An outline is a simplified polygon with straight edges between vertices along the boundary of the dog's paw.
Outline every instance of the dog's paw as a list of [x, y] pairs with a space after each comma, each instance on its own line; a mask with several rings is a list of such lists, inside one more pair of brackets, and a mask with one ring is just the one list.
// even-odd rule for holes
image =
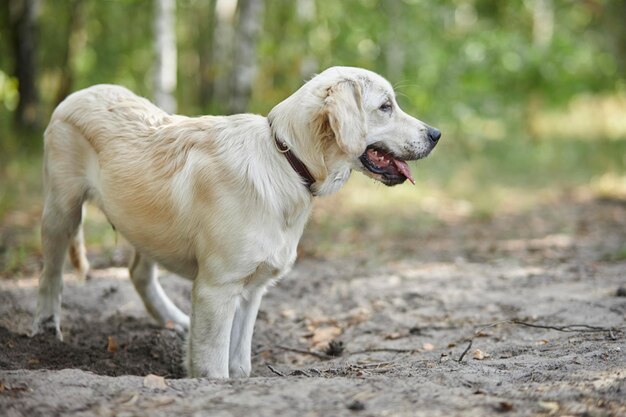
[[242, 365], [229, 367], [229, 374], [230, 378], [247, 378], [250, 376], [251, 370], [251, 365], [249, 364], [247, 365]]
[[163, 326], [167, 329], [175, 331], [179, 336], [184, 336], [188, 333], [190, 325], [189, 324], [189, 318], [185, 315], [182, 320], [175, 320], [171, 319], [164, 322]]
[[49, 316], [45, 317], [39, 317], [35, 318], [32, 326], [31, 337], [41, 334], [50, 334], [60, 341], [63, 341], [63, 335], [60, 328], [60, 321], [57, 317], [53, 316]]
[[188, 326], [185, 326], [179, 323], [176, 323], [169, 321], [164, 326], [166, 329], [174, 331], [179, 336], [183, 337], [187, 334], [189, 329]]

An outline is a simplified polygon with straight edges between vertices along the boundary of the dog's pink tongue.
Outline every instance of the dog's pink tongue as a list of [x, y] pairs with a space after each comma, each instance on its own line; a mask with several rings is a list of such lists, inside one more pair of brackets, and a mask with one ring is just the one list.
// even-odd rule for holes
[[399, 172], [403, 174], [411, 183], [415, 185], [415, 181], [412, 176], [411, 173], [410, 169], [408, 165], [405, 161], [394, 159], [393, 160], [393, 161], [395, 165]]

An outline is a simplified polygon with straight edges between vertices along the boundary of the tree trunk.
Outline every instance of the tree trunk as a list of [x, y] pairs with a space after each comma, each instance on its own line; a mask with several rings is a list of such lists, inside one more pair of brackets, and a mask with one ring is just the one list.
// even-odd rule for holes
[[404, 72], [405, 58], [405, 50], [401, 42], [403, 38], [399, 32], [400, 28], [398, 24], [402, 18], [402, 3], [399, 1], [389, 1], [384, 3], [388, 17], [389, 27], [386, 38], [386, 76], [393, 82], [399, 82]]
[[227, 111], [232, 93], [231, 83], [230, 81], [233, 68], [232, 49], [234, 34], [234, 20], [237, 7], [237, 0], [217, 0], [216, 5], [216, 16], [212, 55], [216, 64], [215, 66], [212, 101], [220, 111]]
[[[296, 13], [298, 20], [303, 32], [306, 33], [310, 32], [314, 27], [317, 14], [315, 0], [297, 0], [296, 5]], [[302, 46], [302, 57], [300, 63], [300, 75], [301, 79], [308, 80], [319, 70], [319, 62], [311, 52], [311, 48], [307, 38], [305, 36], [305, 40]]]
[[66, 96], [70, 94], [74, 82], [75, 74], [74, 70], [75, 66], [74, 61], [76, 54], [84, 47], [86, 39], [85, 29], [84, 0], [72, 0], [68, 26], [67, 46], [63, 57], [62, 72], [58, 91], [54, 102], [58, 104], [65, 99]]
[[176, 112], [176, 104], [175, 93], [177, 81], [177, 53], [176, 44], [175, 21], [176, 7], [175, 0], [155, 0], [156, 4], [154, 27], [155, 35], [155, 51], [156, 55], [154, 73], [154, 95], [155, 103], [164, 110], [169, 113]]
[[552, 0], [534, 0], [529, 3], [532, 11], [533, 25], [533, 44], [541, 48], [544, 48], [550, 45], [553, 37], [554, 29], [554, 8]]
[[609, 35], [608, 37], [613, 46], [615, 57], [618, 67], [618, 73], [622, 74], [626, 74], [626, 26], [624, 23], [624, 16], [626, 16], [626, 2], [622, 1], [615, 1], [613, 2], [608, 2], [604, 11], [605, 15], [601, 22], [603, 30], [605, 30]]
[[216, 18], [216, 14], [215, 9], [217, 0], [209, 0], [207, 8], [208, 13], [198, 13], [199, 34], [198, 41], [199, 69], [200, 76], [199, 83], [199, 102], [200, 106], [203, 110], [208, 107], [212, 97], [215, 77], [215, 68], [213, 52], [214, 52], [213, 45], [215, 36]]
[[256, 51], [257, 41], [261, 28], [261, 19], [263, 7], [263, 0], [239, 0], [239, 16], [236, 37], [236, 48], [234, 53], [233, 84], [230, 106], [230, 113], [240, 113], [247, 110], [253, 84], [258, 69]]
[[19, 102], [15, 114], [15, 119], [19, 128], [36, 129], [39, 124], [39, 97], [36, 85], [36, 51], [37, 45], [36, 32], [37, 28], [36, 21], [37, 12], [39, 8], [39, 0], [9, 0], [9, 16], [15, 62], [15, 68], [14, 73], [18, 81]]

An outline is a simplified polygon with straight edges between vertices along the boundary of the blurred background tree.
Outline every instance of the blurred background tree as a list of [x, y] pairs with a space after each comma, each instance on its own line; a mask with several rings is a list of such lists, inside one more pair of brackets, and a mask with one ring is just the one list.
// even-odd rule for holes
[[[344, 0], [340, 1], [306, 0], [2, 0], [0, 7], [0, 165], [0, 215], [4, 217], [26, 200], [37, 202], [42, 129], [55, 105], [72, 91], [97, 83], [119, 83], [181, 114], [220, 114], [247, 111], [265, 114], [315, 73], [333, 65], [361, 66], [385, 75], [395, 86], [404, 110], [441, 129], [444, 137], [434, 156], [416, 165], [418, 191], [405, 186], [391, 190], [369, 187], [367, 209], [386, 201], [409, 203], [413, 210], [424, 210], [433, 198], [448, 209], [457, 206], [459, 213], [486, 215], [522, 199], [580, 187], [614, 193], [626, 193], [626, 2], [622, 0], [529, 0], [508, 2], [493, 0]], [[357, 182], [341, 198], [354, 204], [362, 190]], [[38, 214], [39, 204], [34, 202], [33, 211]]]
[[[16, 126], [37, 127], [36, 121], [43, 123], [56, 103], [69, 92], [99, 82], [119, 83], [154, 99], [164, 87], [151, 81], [156, 78], [160, 51], [167, 50], [164, 65], [178, 64], [177, 80], [168, 81], [169, 89], [177, 88], [176, 97], [181, 113], [266, 112], [313, 74], [331, 65], [352, 65], [365, 67], [386, 75], [400, 89], [405, 107], [438, 125], [445, 125], [448, 136], [454, 132], [478, 140], [503, 133], [495, 127], [516, 127], [516, 133], [535, 134], [534, 117], [546, 109], [564, 107], [579, 94], [624, 93], [626, 66], [626, 1], [596, 0], [577, 1], [531, 0], [505, 3], [493, 0], [449, 0], [436, 3], [417, 0], [348, 0], [330, 3], [319, 0], [170, 0], [166, 1], [130, 0], [106, 1], [80, 0], [5, 0], [0, 11], [2, 26], [0, 34], [0, 92], [3, 113], [12, 113], [15, 124], [3, 119], [2, 145], [17, 138], [11, 133]], [[168, 14], [177, 26], [169, 33]], [[475, 128], [478, 119], [483, 129]]]

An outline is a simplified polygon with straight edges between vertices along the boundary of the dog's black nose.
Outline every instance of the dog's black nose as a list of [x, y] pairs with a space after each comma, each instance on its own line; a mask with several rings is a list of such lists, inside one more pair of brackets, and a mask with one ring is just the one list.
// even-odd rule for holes
[[441, 132], [437, 129], [430, 127], [428, 127], [427, 133], [430, 140], [435, 143], [438, 142], [441, 137]]

